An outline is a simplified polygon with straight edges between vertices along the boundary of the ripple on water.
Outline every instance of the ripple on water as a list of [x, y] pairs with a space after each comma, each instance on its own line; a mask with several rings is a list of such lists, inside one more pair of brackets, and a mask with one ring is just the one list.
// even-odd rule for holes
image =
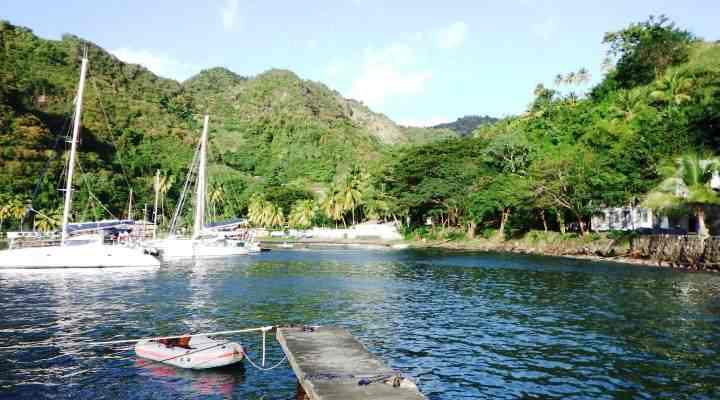
[[[335, 251], [286, 251], [222, 261], [167, 265], [158, 270], [127, 271], [0, 272], [0, 342], [3, 346], [45, 344], [42, 348], [5, 351], [0, 358], [0, 398], [32, 399], [45, 397], [100, 398], [292, 398], [296, 380], [287, 366], [265, 374], [243, 367], [209, 371], [185, 371], [136, 359], [131, 348], [71, 348], [66, 345], [77, 341], [104, 340], [193, 331], [223, 330], [280, 323], [338, 324], [349, 328], [368, 348], [392, 366], [417, 379], [419, 386], [430, 399], [563, 398], [719, 398], [720, 374], [720, 276], [682, 273], [574, 260], [493, 254], [464, 254], [439, 252]], [[239, 337], [255, 356], [259, 343], [258, 335]], [[268, 360], [281, 359], [281, 351], [272, 344]]]

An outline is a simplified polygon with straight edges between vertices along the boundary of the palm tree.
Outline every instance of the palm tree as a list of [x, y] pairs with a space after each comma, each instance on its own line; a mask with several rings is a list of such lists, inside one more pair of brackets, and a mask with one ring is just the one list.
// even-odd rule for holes
[[720, 169], [720, 160], [713, 158], [703, 158], [694, 154], [681, 157], [675, 164], [662, 169], [661, 174], [666, 177], [657, 188], [649, 194], [643, 204], [648, 207], [655, 209], [668, 209], [689, 208], [698, 220], [698, 235], [705, 237], [709, 234], [705, 220], [705, 206], [720, 204], [720, 197], [710, 186], [711, 179]]
[[338, 201], [339, 197], [339, 194], [334, 184], [329, 187], [327, 192], [321, 202], [320, 207], [327, 217], [336, 222], [336, 228], [337, 226], [337, 221], [341, 219], [343, 215], [343, 210]]
[[46, 213], [38, 212], [36, 213], [36, 217], [34, 223], [34, 229], [44, 232], [53, 231], [59, 227], [61, 216], [60, 210], [54, 210], [51, 212]]
[[358, 175], [354, 174], [350, 174], [345, 177], [342, 185], [339, 189], [337, 194], [338, 198], [338, 202], [344, 215], [348, 211], [350, 211], [352, 216], [352, 224], [356, 225], [355, 212], [356, 208], [360, 206], [362, 202], [362, 194], [360, 190], [361, 183]]
[[621, 90], [613, 106], [613, 109], [623, 114], [625, 120], [628, 121], [632, 119], [637, 111], [643, 104], [642, 100], [643, 100], [642, 92], [636, 88], [631, 90]]
[[11, 216], [11, 208], [9, 204], [2, 204], [4, 205], [0, 205], [0, 231], [2, 231], [2, 227], [5, 220], [6, 219]]
[[26, 204], [22, 199], [16, 198], [9, 204], [10, 210], [10, 216], [16, 220], [21, 229], [22, 229], [21, 225], [24, 218], [27, 212], [28, 208]]
[[692, 100], [690, 93], [693, 86], [693, 80], [678, 72], [676, 72], [671, 75], [660, 80], [656, 85], [656, 89], [650, 94], [652, 98], [667, 104], [679, 105]]
[[160, 197], [160, 217], [163, 217], [158, 219], [157, 221], [164, 220], [166, 200], [167, 194], [174, 184], [175, 176], [163, 174], [158, 181], [155, 188], [158, 192]]
[[256, 193], [251, 198], [248, 207], [248, 219], [251, 224], [257, 226], [263, 226], [265, 221], [265, 217], [264, 212], [266, 208], [266, 201], [262, 197], [262, 196]]
[[563, 74], [557, 74], [554, 80], [555, 87], [556, 86], [561, 86], [565, 81]]
[[224, 202], [225, 191], [222, 184], [217, 184], [208, 194], [210, 204], [213, 218], [217, 218], [217, 206], [220, 205], [221, 207]]
[[583, 67], [579, 69], [577, 73], [575, 75], [575, 80], [577, 85], [585, 84], [589, 83], [591, 79], [591, 75], [587, 69]]
[[316, 206], [314, 201], [310, 199], [306, 200], [299, 200], [293, 205], [288, 221], [291, 227], [299, 228], [302, 229], [310, 227], [315, 216], [316, 210]]
[[269, 202], [266, 202], [269, 206], [267, 210], [267, 225], [270, 227], [282, 227], [285, 222], [284, 213], [281, 207], [275, 205]]
[[564, 83], [568, 85], [574, 85], [576, 82], [576, 74], [575, 72], [571, 72], [566, 75], [565, 76]]
[[264, 227], [276, 227], [284, 225], [285, 220], [282, 208], [264, 199], [260, 194], [256, 193], [251, 198], [248, 208], [248, 219], [252, 225]]

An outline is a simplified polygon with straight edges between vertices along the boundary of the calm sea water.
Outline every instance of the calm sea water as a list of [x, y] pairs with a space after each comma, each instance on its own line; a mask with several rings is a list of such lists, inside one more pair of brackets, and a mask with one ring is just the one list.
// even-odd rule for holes
[[[316, 250], [312, 251], [278, 251], [220, 261], [167, 265], [155, 270], [44, 271], [0, 272], [0, 346], [43, 344], [47, 346], [24, 350], [0, 350], [0, 398], [34, 399], [51, 398], [88, 399], [191, 399], [208, 398], [291, 399], [295, 392], [295, 378], [287, 363], [270, 372], [258, 372], [248, 365], [201, 373], [139, 361], [128, 347], [87, 348], [66, 346], [75, 342], [234, 329], [286, 323], [334, 324], [346, 327], [389, 365], [416, 379], [422, 391], [431, 399], [572, 398], [720, 398], [720, 275], [682, 273], [665, 270], [553, 258], [495, 254]], [[259, 334], [235, 336], [258, 358]], [[283, 354], [275, 342], [270, 341], [269, 363], [279, 360]]]

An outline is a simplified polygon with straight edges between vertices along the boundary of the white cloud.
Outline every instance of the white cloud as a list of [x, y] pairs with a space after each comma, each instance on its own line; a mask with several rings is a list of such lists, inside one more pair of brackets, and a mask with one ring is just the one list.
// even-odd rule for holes
[[194, 66], [179, 61], [165, 54], [159, 53], [154, 53], [148, 50], [124, 48], [120, 48], [109, 51], [119, 59], [127, 63], [138, 64], [143, 66], [157, 75], [182, 81], [198, 71]]
[[229, 32], [234, 31], [239, 27], [241, 18], [239, 10], [239, 0], [225, 0], [223, 5], [220, 10], [224, 29]]
[[536, 36], [544, 40], [548, 40], [553, 37], [557, 30], [557, 24], [551, 19], [547, 19], [543, 21], [532, 25], [531, 28], [531, 32]]
[[467, 24], [463, 22], [455, 22], [446, 28], [437, 32], [437, 45], [441, 48], [450, 49], [459, 47], [464, 43], [468, 30]]
[[432, 116], [425, 118], [408, 118], [399, 120], [398, 124], [405, 126], [418, 127], [431, 127], [436, 125], [445, 123], [452, 122], [452, 119], [450, 118], [439, 116]]
[[407, 45], [401, 44], [394, 44], [382, 49], [369, 49], [365, 51], [365, 58], [360, 74], [351, 84], [350, 97], [361, 100], [369, 106], [378, 107], [383, 105], [387, 98], [418, 95], [424, 92], [427, 83], [431, 77], [431, 73], [426, 70], [417, 70], [415, 51]]

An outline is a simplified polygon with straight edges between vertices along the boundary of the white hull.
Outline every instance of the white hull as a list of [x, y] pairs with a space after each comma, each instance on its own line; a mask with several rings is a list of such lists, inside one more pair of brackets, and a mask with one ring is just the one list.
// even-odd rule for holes
[[37, 269], [60, 268], [105, 268], [128, 267], [160, 267], [160, 262], [157, 258], [144, 253], [142, 249], [96, 244], [75, 246], [56, 246], [23, 248], [0, 251], [0, 269]]
[[226, 241], [213, 241], [186, 239], [173, 239], [168, 239], [149, 242], [147, 246], [156, 249], [164, 260], [172, 259], [195, 258], [210, 258], [246, 255], [250, 252], [242, 244], [242, 243], [230, 240]]
[[234, 342], [214, 340], [203, 336], [192, 337], [189, 344], [189, 348], [170, 346], [154, 341], [142, 341], [136, 344], [135, 348], [136, 354], [140, 357], [181, 368], [194, 369], [204, 369], [222, 367], [243, 361], [244, 353], [242, 346]]

